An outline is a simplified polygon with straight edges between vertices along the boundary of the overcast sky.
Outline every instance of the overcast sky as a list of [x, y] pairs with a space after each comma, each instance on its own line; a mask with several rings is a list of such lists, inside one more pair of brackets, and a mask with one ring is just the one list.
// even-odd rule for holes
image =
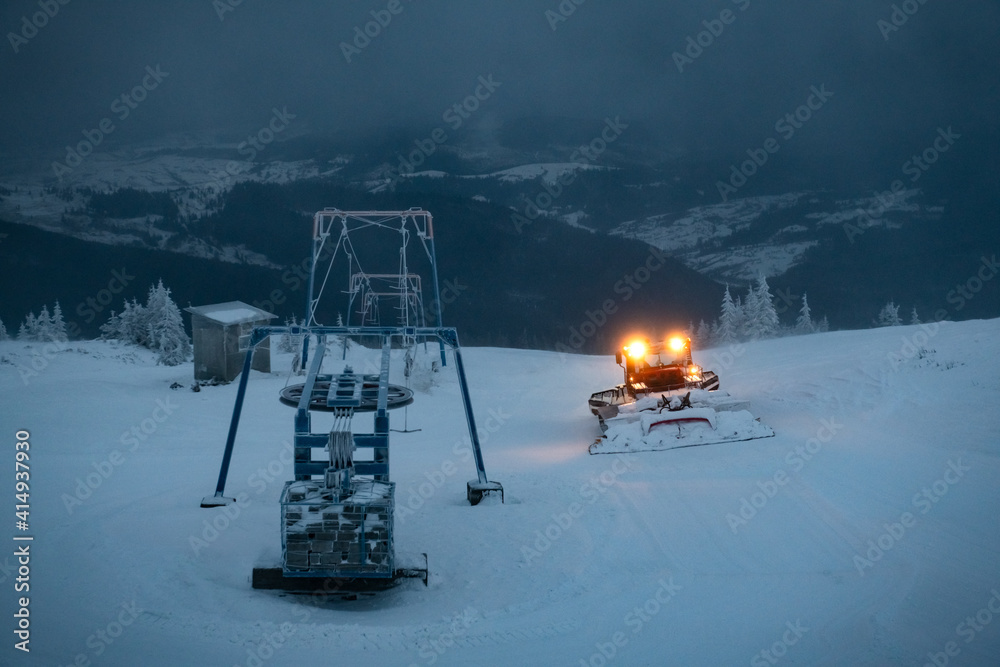
[[[237, 0], [70, 0], [25, 42], [21, 17], [40, 16], [39, 0], [5, 0], [0, 11], [0, 74], [4, 102], [0, 110], [0, 140], [7, 151], [51, 151], [56, 159], [62, 147], [107, 117], [116, 122], [116, 140], [137, 140], [180, 130], [240, 131], [264, 126], [274, 106], [296, 114], [297, 129], [364, 132], [393, 125], [416, 127], [442, 125], [441, 112], [474, 91], [479, 76], [492, 75], [501, 85], [474, 118], [477, 123], [494, 123], [520, 116], [555, 115], [589, 118], [616, 116], [652, 126], [668, 145], [688, 149], [727, 146], [748, 148], [774, 134], [774, 121], [806, 101], [810, 86], [824, 84], [834, 93], [803, 142], [812, 142], [819, 151], [836, 151], [846, 145], [932, 135], [936, 126], [996, 127], [1000, 10], [994, 0], [928, 1], [913, 15], [886, 40], [877, 21], [891, 19], [891, 3], [871, 0], [846, 1], [738, 0], [691, 1], [587, 0], [553, 30], [545, 10], [558, 11], [559, 0], [399, 0], [400, 12], [348, 63], [341, 50], [390, 0], [242, 2], [220, 18], [218, 6]], [[734, 21], [681, 73], [671, 57], [726, 9]], [[168, 74], [123, 121], [112, 110], [112, 101], [142, 82], [148, 65]]]

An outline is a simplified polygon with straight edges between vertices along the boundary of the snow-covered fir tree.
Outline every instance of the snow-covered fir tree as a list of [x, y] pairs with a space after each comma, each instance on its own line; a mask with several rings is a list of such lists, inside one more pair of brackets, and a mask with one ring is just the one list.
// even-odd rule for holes
[[766, 278], [761, 273], [756, 285], [750, 285], [745, 298], [737, 297], [733, 298], [727, 285], [720, 318], [710, 328], [705, 324], [706, 335], [710, 330], [713, 344], [724, 344], [741, 340], [754, 340], [773, 337], [780, 331], [780, 322]]
[[887, 326], [900, 326], [902, 322], [899, 316], [899, 307], [891, 301], [882, 308], [878, 316], [877, 322], [878, 326], [884, 327]]
[[703, 319], [701, 319], [696, 333], [698, 346], [704, 348], [712, 346], [712, 327]]
[[160, 280], [157, 285], [150, 288], [145, 307], [134, 300], [124, 302], [124, 307], [121, 313], [112, 312], [108, 321], [100, 327], [102, 338], [143, 346], [158, 352], [157, 362], [166, 365], [177, 365], [187, 360], [191, 353], [191, 342], [185, 331], [181, 314], [179, 309], [170, 296], [170, 291]]
[[[300, 350], [302, 342], [302, 334], [293, 336], [286, 330], [279, 339], [277, 346], [278, 351], [288, 353], [292, 353]], [[299, 326], [300, 324], [294, 314], [291, 319], [285, 319], [285, 327]]]
[[144, 345], [148, 338], [146, 323], [146, 317], [143, 306], [134, 299], [130, 301], [125, 300], [122, 312], [116, 314], [113, 310], [108, 321], [100, 327], [103, 339], [116, 340], [131, 344]]
[[756, 304], [755, 330], [760, 338], [770, 338], [776, 336], [780, 327], [780, 322], [766, 278], [763, 273], [759, 273], [755, 292]]
[[743, 297], [737, 296], [735, 302], [736, 311], [737, 315], [736, 319], [737, 325], [736, 324], [737, 339], [744, 340], [751, 338], [751, 323], [756, 308], [755, 297], [752, 286], [748, 290], [747, 296]]
[[812, 333], [815, 329], [815, 325], [812, 320], [811, 313], [808, 303], [806, 294], [804, 292], [802, 299], [802, 306], [796, 322], [795, 330], [799, 333]]
[[[287, 330], [280, 335], [276, 348], [278, 352], [289, 353], [293, 351], [293, 347], [291, 341], [291, 337]], [[285, 324], [286, 327], [291, 326], [291, 322], [286, 317]]]
[[8, 340], [9, 336], [7, 331], [1, 319], [0, 321], [0, 341]]
[[36, 321], [36, 331], [34, 340], [44, 342], [48, 342], [54, 340], [54, 335], [52, 319], [46, 304], [44, 304]]
[[30, 312], [26, 317], [25, 321], [20, 325], [18, 335], [18, 340], [29, 341], [36, 341], [38, 333], [38, 324], [37, 319], [33, 312]]
[[756, 323], [759, 316], [757, 297], [753, 285], [749, 285], [747, 294], [741, 299], [737, 299], [737, 305], [741, 313], [739, 332], [740, 338], [744, 340], [752, 340], [757, 338], [756, 329]]
[[[104, 324], [100, 325], [99, 330], [101, 333], [100, 338], [106, 340], [122, 340], [121, 333], [121, 316], [112, 309], [109, 319]], [[125, 304], [127, 307], [128, 303], [126, 300]]]
[[737, 294], [734, 297], [734, 315], [733, 319], [734, 325], [734, 329], [736, 340], [739, 340], [743, 338], [745, 331], [745, 325], [746, 309], [741, 296]]
[[915, 305], [911, 312], [911, 316], [910, 325], [917, 325], [922, 324], [918, 314]]
[[827, 317], [824, 315], [822, 319], [820, 320], [816, 326], [816, 332], [822, 333], [829, 331], [829, 323]]
[[55, 340], [63, 342], [68, 339], [67, 328], [59, 302], [56, 300], [51, 319], [51, 328]]
[[22, 340], [36, 342], [62, 342], [67, 340], [67, 329], [58, 300], [51, 314], [47, 305], [43, 305], [40, 314], [36, 317], [33, 312], [29, 313], [25, 320], [19, 327], [18, 338]]
[[[343, 350], [350, 350], [352, 347], [352, 342], [349, 336], [338, 336], [334, 338], [336, 345], [340, 345]], [[336, 326], [341, 327], [345, 326], [343, 319], [342, 314], [338, 312], [336, 323]], [[302, 324], [306, 324], [304, 320]]]
[[140, 304], [134, 298], [131, 303], [126, 302], [123, 310], [121, 314], [121, 329], [124, 337], [121, 340], [144, 346], [148, 346], [148, 318], [145, 307]]
[[183, 320], [179, 309], [170, 296], [170, 291], [160, 280], [156, 286], [151, 288], [144, 311], [148, 342], [147, 346], [158, 352], [157, 362], [164, 365], [173, 366], [186, 362], [191, 353], [191, 344], [183, 325]]
[[739, 334], [738, 327], [740, 323], [740, 313], [731, 295], [728, 285], [727, 284], [724, 296], [720, 316], [714, 338], [716, 344], [724, 345], [736, 342]]

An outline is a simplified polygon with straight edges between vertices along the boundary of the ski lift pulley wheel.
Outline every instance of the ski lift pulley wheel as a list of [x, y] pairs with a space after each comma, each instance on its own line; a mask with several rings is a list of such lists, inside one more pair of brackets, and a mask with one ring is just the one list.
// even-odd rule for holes
[[[362, 389], [360, 406], [355, 408], [355, 412], [369, 412], [377, 409], [377, 404], [379, 387], [377, 379], [370, 379], [366, 376]], [[413, 402], [413, 391], [403, 386], [388, 384], [387, 409], [393, 409], [403, 407]], [[330, 388], [330, 381], [317, 381], [314, 386], [312, 397], [310, 401], [309, 409], [315, 411], [332, 411], [336, 408], [327, 405], [326, 398]], [[290, 385], [281, 390], [279, 398], [281, 402], [294, 407], [298, 406], [304, 387], [304, 383]]]

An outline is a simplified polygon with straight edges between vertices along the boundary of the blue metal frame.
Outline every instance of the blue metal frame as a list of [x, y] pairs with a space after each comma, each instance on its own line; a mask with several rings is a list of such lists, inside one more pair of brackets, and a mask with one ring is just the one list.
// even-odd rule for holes
[[[429, 239], [429, 243], [432, 271], [433, 288], [435, 297], [434, 301], [435, 307], [436, 323], [438, 328], [443, 328], [442, 315], [442, 306], [439, 287], [435, 246], [432, 230]], [[446, 366], [445, 346], [443, 340], [439, 342], [442, 366]], [[457, 348], [457, 339], [456, 341], [456, 350]]]
[[[412, 222], [420, 239], [425, 242], [425, 250], [430, 260], [437, 328], [443, 329], [442, 310], [433, 227], [433, 217], [431, 213], [418, 207], [403, 211], [345, 211], [334, 208], [327, 208], [314, 214], [313, 245], [310, 261], [306, 314], [304, 322], [308, 326], [312, 324], [318, 300], [315, 296], [315, 273], [319, 252], [328, 237], [319, 233], [323, 218], [340, 218], [346, 231], [346, 222], [349, 218], [381, 226], [381, 222], [375, 222], [371, 218], [401, 218], [404, 222], [408, 219]], [[439, 341], [440, 355], [442, 366], [447, 366], [444, 341]], [[303, 343], [302, 364], [306, 364], [308, 360], [308, 338]], [[346, 326], [350, 329], [350, 313], [353, 306], [353, 293], [349, 303]], [[425, 229], [421, 230], [417, 222], [418, 217], [425, 220]]]
[[[453, 349], [469, 434], [475, 457], [477, 479], [467, 483], [467, 499], [475, 506], [486, 493], [499, 491], [503, 500], [503, 486], [487, 478], [456, 329], [443, 327], [432, 216], [420, 208], [399, 212], [348, 212], [329, 208], [315, 215], [305, 326], [257, 327], [251, 331], [214, 497], [202, 500], [202, 507], [213, 507], [233, 502], [223, 496], [256, 347], [273, 334], [302, 335], [301, 364], [309, 368], [294, 415], [294, 482], [287, 482], [282, 497], [282, 570], [285, 577], [395, 577], [392, 541], [392, 515], [394, 507], [394, 486], [389, 480], [389, 373], [393, 337], [403, 338], [406, 345], [438, 338], [442, 366], [446, 365], [445, 344]], [[351, 291], [347, 326], [322, 326], [315, 322], [317, 261], [337, 217], [342, 223], [341, 237], [349, 244], [348, 218], [356, 218], [364, 224], [383, 226], [383, 217], [402, 218], [403, 246], [405, 254], [407, 221], [412, 222], [427, 251], [431, 265], [437, 326], [401, 326], [393, 327], [349, 326], [354, 295]], [[330, 335], [343, 337], [345, 359], [347, 339], [354, 336], [378, 336], [381, 340], [381, 364], [372, 433], [353, 434], [351, 423], [355, 410], [362, 405], [364, 378], [348, 368], [338, 375], [320, 374]], [[377, 522], [371, 532], [376, 544], [388, 545], [388, 554], [368, 562], [365, 507], [358, 522], [356, 500], [346, 504], [365, 480], [352, 480], [355, 475], [371, 476], [373, 485], [383, 483], [389, 491], [384, 503], [384, 532]], [[317, 502], [301, 502], [310, 514], [324, 508], [322, 527], [327, 528], [327, 509], [336, 518], [328, 524], [333, 532], [315, 541], [294, 540], [299, 547], [308, 544], [306, 551], [290, 550], [289, 529], [298, 537], [314, 538], [303, 518], [292, 498], [291, 485], [309, 480], [318, 475], [324, 475], [322, 488], [307, 486], [306, 496]], [[334, 424], [329, 433], [313, 433], [310, 408], [318, 381], [327, 383], [325, 402], [334, 411]], [[353, 547], [356, 523], [360, 523], [359, 552], [354, 555], [339, 550], [343, 536], [340, 531], [345, 525]], [[357, 461], [353, 457], [358, 448], [371, 448], [371, 460]], [[313, 449], [328, 449], [328, 459], [313, 461]], [[316, 337], [314, 359], [309, 358], [310, 339]], [[417, 321], [423, 325], [426, 317], [422, 311]], [[345, 523], [340, 517], [349, 515], [353, 517]], [[326, 277], [334, 266], [332, 258]], [[426, 222], [422, 230], [417, 219]], [[309, 563], [302, 565], [303, 553]]]
[[382, 359], [378, 400], [376, 408], [374, 433], [353, 435], [355, 447], [374, 448], [374, 461], [354, 463], [356, 474], [373, 475], [380, 481], [388, 481], [389, 465], [389, 419], [387, 407], [389, 365], [392, 337], [405, 337], [420, 339], [438, 339], [442, 347], [446, 345], [453, 349], [463, 403], [477, 470], [477, 482], [469, 482], [468, 491], [470, 502], [477, 502], [483, 491], [503, 491], [500, 483], [488, 481], [486, 473], [456, 329], [445, 327], [334, 327], [322, 326], [300, 327], [255, 327], [251, 333], [214, 498], [225, 501], [224, 491], [255, 347], [269, 336], [287, 333], [294, 335], [303, 334], [306, 341], [313, 335], [318, 339], [315, 356], [310, 367], [295, 416], [294, 439], [295, 479], [300, 480], [324, 473], [328, 467], [327, 462], [311, 462], [311, 449], [325, 447], [328, 441], [328, 434], [311, 434], [311, 416], [308, 407], [316, 381], [334, 377], [320, 376], [319, 371], [326, 352], [326, 336], [378, 336], [382, 338]]

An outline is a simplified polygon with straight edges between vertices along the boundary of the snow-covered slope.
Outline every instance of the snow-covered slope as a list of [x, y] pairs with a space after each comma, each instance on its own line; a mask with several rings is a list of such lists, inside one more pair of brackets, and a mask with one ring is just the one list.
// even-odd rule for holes
[[[720, 281], [752, 281], [761, 273], [768, 277], [779, 276], [801, 262], [809, 249], [818, 245], [820, 234], [849, 224], [864, 229], [879, 226], [897, 228], [903, 225], [889, 214], [904, 214], [912, 220], [934, 217], [942, 212], [939, 207], [924, 207], [913, 201], [922, 193], [912, 188], [888, 199], [875, 197], [839, 200], [830, 199], [828, 193], [796, 192], [781, 195], [745, 197], [722, 203], [694, 207], [681, 212], [659, 214], [620, 223], [609, 232], [613, 235], [641, 240], [674, 256], [691, 268]], [[756, 242], [733, 241], [732, 237], [741, 232], [753, 231], [777, 215], [793, 219], [797, 222], [772, 231], [761, 231], [755, 234]]]
[[707, 241], [723, 239], [748, 227], [769, 211], [780, 210], [796, 205], [806, 193], [792, 193], [780, 196], [740, 198], [729, 202], [693, 208], [679, 215], [671, 214], [658, 215], [622, 223], [612, 231], [613, 235], [640, 239], [665, 251], [673, 253], [694, 249]]
[[[165, 230], [160, 215], [95, 222], [94, 217], [87, 209], [91, 192], [111, 192], [121, 188], [130, 188], [153, 193], [167, 192], [178, 207], [179, 216], [194, 218], [211, 214], [219, 208], [222, 196], [238, 183], [249, 181], [282, 184], [336, 174], [349, 160], [343, 155], [322, 163], [310, 159], [253, 162], [243, 159], [236, 146], [195, 139], [185, 134], [152, 143], [124, 146], [116, 150], [95, 153], [54, 181], [51, 168], [28, 167], [15, 162], [0, 169], [0, 219], [109, 245], [138, 245], [223, 261], [273, 267], [277, 266], [262, 254], [249, 251], [243, 246], [226, 245], [214, 246], [208, 240], [185, 235], [182, 239], [172, 239], [177, 229]], [[199, 156], [191, 151], [215, 155], [224, 157]]]
[[582, 162], [569, 162], [567, 163], [548, 163], [526, 164], [479, 176], [468, 176], [468, 178], [496, 178], [501, 181], [508, 182], [517, 182], [525, 180], [532, 180], [540, 178], [549, 185], [554, 184], [561, 178], [568, 174], [572, 175], [574, 172], [590, 170], [604, 170], [609, 168]]
[[[149, 355], [96, 342], [71, 344], [67, 350], [0, 342], [0, 415], [8, 459], [1, 489], [13, 506], [15, 430], [31, 433], [31, 654], [12, 649], [15, 558], [1, 557], [7, 638], [2, 664], [203, 665], [321, 664], [454, 665], [668, 665], [884, 665], [923, 664], [948, 649], [955, 664], [995, 665], [1000, 639], [995, 610], [1000, 606], [1000, 459], [1000, 320], [821, 334], [697, 352], [696, 361], [719, 372], [725, 390], [752, 400], [754, 412], [778, 433], [767, 440], [627, 456], [588, 456], [587, 447], [599, 431], [585, 404], [590, 392], [613, 385], [620, 378], [612, 359], [504, 349], [468, 349], [465, 358], [489, 475], [505, 485], [507, 502], [467, 506], [464, 488], [474, 469], [467, 449], [453, 364], [419, 388], [405, 421], [414, 432], [392, 434], [392, 474], [397, 486], [396, 551], [428, 553], [430, 586], [412, 580], [375, 598], [341, 602], [255, 591], [248, 584], [252, 566], [278, 557], [278, 493], [291, 472], [287, 449], [294, 412], [276, 400], [287, 379], [280, 373], [253, 376], [226, 491], [243, 499], [228, 511], [199, 509], [199, 500], [214, 489], [236, 385], [190, 390], [192, 366], [155, 367]], [[393, 427], [402, 428], [405, 414], [394, 412]], [[355, 350], [354, 367], [364, 367], [363, 352]], [[285, 368], [289, 358], [276, 354], [275, 368]]]

